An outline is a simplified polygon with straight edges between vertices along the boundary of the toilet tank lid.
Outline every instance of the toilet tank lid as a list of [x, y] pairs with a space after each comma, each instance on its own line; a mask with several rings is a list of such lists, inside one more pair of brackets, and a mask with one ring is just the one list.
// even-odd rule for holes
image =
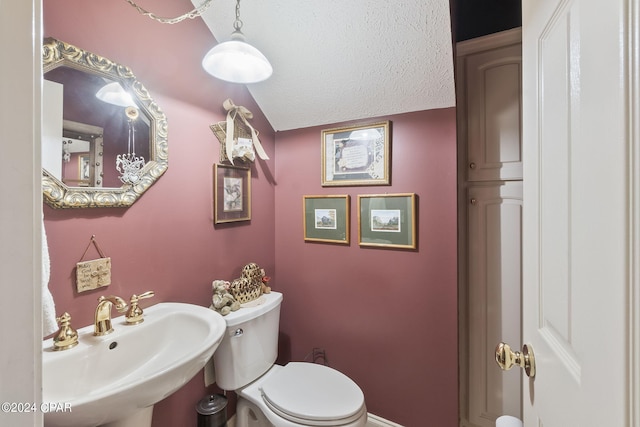
[[261, 295], [258, 299], [245, 304], [239, 310], [231, 312], [224, 317], [228, 327], [237, 325], [253, 319], [278, 307], [281, 303], [283, 299], [282, 293], [272, 291], [270, 293]]

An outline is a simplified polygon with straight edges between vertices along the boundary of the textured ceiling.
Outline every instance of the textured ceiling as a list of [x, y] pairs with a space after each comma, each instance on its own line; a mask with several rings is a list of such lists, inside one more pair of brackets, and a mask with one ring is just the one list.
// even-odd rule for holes
[[[455, 105], [452, 41], [449, 5], [449, 0], [320, 0], [245, 0], [241, 2], [240, 14], [246, 40], [262, 51], [272, 64], [274, 72], [271, 78], [263, 82], [248, 85], [251, 94], [275, 130], [280, 131], [429, 109], [450, 107]], [[202, 17], [218, 42], [228, 41], [235, 17], [235, 0], [216, 0]], [[197, 6], [201, 0], [192, 0]]]

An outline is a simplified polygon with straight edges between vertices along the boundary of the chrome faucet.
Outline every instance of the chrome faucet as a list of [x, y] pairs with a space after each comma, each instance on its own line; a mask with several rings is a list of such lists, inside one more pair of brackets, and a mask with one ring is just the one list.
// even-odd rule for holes
[[117, 296], [106, 296], [108, 297], [101, 296], [98, 300], [99, 302], [95, 312], [94, 333], [95, 336], [102, 336], [113, 332], [113, 328], [111, 322], [111, 308], [114, 303], [118, 312], [124, 312], [127, 308], [126, 302], [121, 298]]

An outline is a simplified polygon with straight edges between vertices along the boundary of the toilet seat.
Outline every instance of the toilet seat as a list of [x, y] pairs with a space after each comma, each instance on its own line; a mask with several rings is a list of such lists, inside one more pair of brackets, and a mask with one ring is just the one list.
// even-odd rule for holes
[[338, 426], [348, 424], [360, 418], [366, 411], [363, 394], [359, 387], [347, 376], [338, 371], [323, 365], [301, 362], [290, 362], [274, 375], [268, 378], [260, 388], [263, 400], [270, 409], [281, 417], [295, 423], [310, 426]]

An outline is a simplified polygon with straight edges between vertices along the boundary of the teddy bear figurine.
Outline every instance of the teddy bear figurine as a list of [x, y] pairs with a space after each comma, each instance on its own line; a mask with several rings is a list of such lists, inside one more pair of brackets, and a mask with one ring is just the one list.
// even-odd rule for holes
[[224, 316], [228, 315], [231, 311], [235, 311], [240, 308], [240, 304], [229, 291], [230, 284], [228, 281], [220, 280], [215, 280], [212, 282], [213, 294], [211, 308]]
[[263, 294], [267, 294], [271, 292], [271, 288], [268, 284], [270, 280], [270, 277], [264, 275], [264, 270], [261, 270], [263, 274], [262, 275], [261, 282], [262, 280], [262, 292]]

